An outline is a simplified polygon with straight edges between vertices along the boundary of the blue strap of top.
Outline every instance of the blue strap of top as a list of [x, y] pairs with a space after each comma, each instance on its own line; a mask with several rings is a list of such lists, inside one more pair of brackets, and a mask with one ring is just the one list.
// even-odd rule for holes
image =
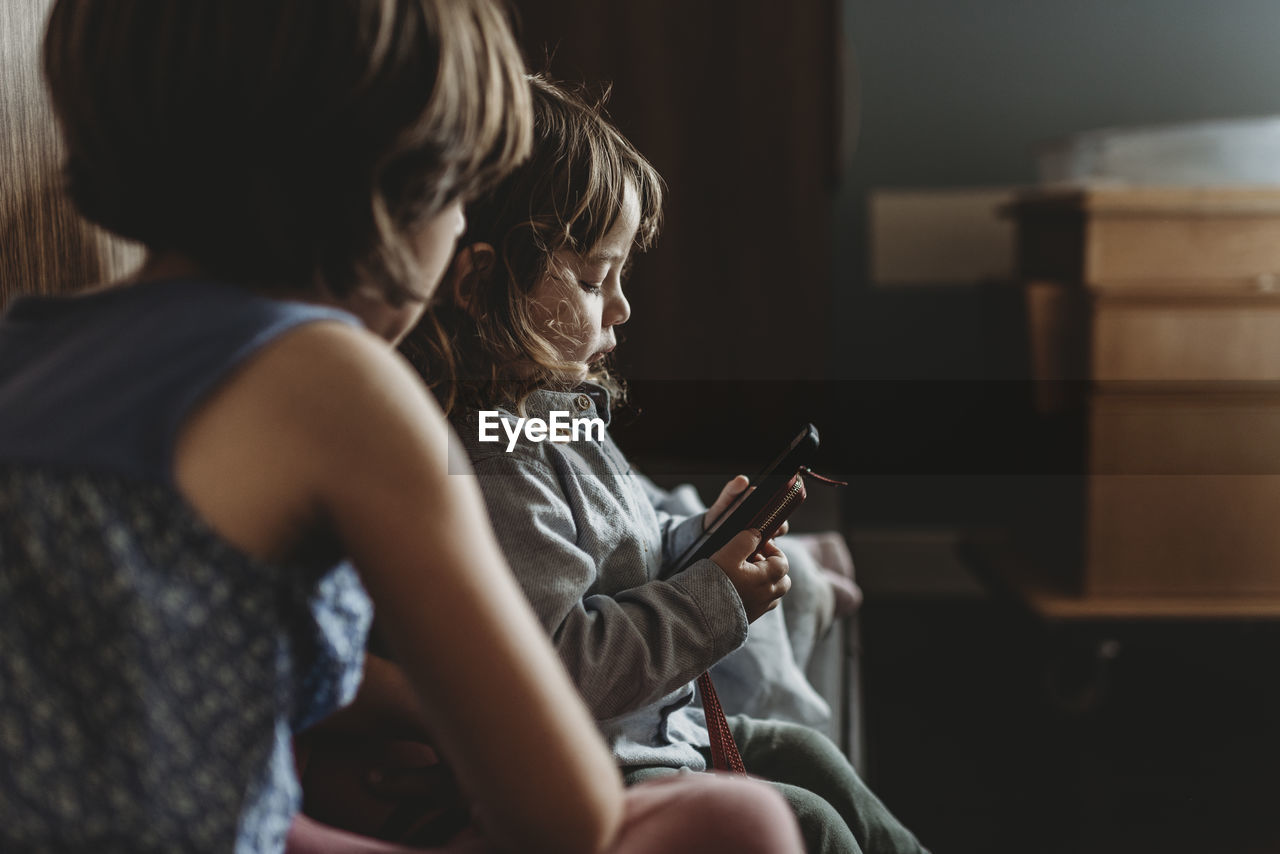
[[355, 316], [335, 308], [268, 298], [228, 284], [199, 280], [150, 281], [71, 297], [26, 297], [13, 303], [0, 325], [0, 461], [61, 465], [107, 471], [172, 485], [172, 462], [176, 434], [193, 408], [237, 367], [266, 344], [295, 326], [320, 320], [359, 324]]

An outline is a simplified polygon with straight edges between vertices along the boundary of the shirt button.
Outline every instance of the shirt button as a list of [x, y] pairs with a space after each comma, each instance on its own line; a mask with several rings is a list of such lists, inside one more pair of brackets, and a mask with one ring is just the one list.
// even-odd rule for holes
[[575, 400], [575, 405], [579, 411], [585, 411], [589, 409], [592, 403], [590, 398], [584, 394], [579, 394]]

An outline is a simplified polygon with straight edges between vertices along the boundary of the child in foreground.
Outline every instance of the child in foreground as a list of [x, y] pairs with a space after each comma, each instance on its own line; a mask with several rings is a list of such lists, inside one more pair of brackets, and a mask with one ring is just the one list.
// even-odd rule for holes
[[[690, 707], [695, 677], [743, 643], [749, 623], [776, 605], [789, 588], [786, 560], [772, 543], [760, 544], [755, 532], [742, 532], [713, 557], [670, 575], [666, 564], [702, 531], [704, 516], [658, 518], [649, 491], [603, 429], [568, 442], [536, 441], [516, 426], [568, 417], [607, 424], [620, 387], [603, 366], [631, 310], [622, 290], [631, 251], [647, 247], [657, 232], [663, 186], [652, 168], [593, 107], [545, 80], [534, 79], [535, 142], [532, 157], [496, 189], [469, 208], [469, 225], [438, 301], [405, 343], [447, 409], [470, 456], [500, 545], [630, 783], [708, 768], [708, 739], [701, 712]], [[922, 847], [861, 781], [832, 741], [801, 725], [736, 717], [729, 722], [749, 772], [771, 779], [797, 815], [810, 852], [920, 852]], [[745, 484], [738, 478], [727, 485], [710, 512], [724, 506]]]
[[[279, 853], [288, 844], [298, 852], [408, 851], [301, 821], [290, 736], [354, 699], [372, 715], [388, 697], [402, 698], [387, 710], [429, 730], [465, 792], [477, 822], [441, 850], [664, 853], [698, 827], [697, 850], [745, 846], [756, 852], [799, 849], [783, 804], [762, 786], [683, 784], [627, 795], [601, 741], [582, 737], [591, 721], [507, 570], [473, 484], [448, 475], [449, 429], [428, 393], [391, 347], [420, 316], [462, 232], [461, 200], [484, 190], [526, 156], [530, 137], [529, 88], [503, 14], [487, 0], [58, 0], [49, 20], [44, 63], [66, 144], [71, 194], [86, 217], [147, 247], [149, 260], [136, 276], [80, 295], [18, 299], [0, 321], [0, 749], [0, 851]], [[361, 680], [372, 603], [404, 670], [374, 668]]]

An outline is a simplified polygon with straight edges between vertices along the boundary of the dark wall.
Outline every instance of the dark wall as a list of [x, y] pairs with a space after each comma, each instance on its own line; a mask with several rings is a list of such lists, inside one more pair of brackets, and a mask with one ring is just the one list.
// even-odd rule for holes
[[802, 423], [807, 389], [824, 378], [830, 365], [831, 267], [830, 217], [837, 184], [840, 109], [838, 0], [789, 5], [765, 0], [721, 3], [651, 0], [641, 3], [601, 3], [596, 0], [528, 0], [518, 3], [525, 51], [536, 69], [549, 57], [552, 74], [567, 81], [613, 82], [609, 114], [668, 181], [665, 227], [656, 247], [637, 262], [628, 289], [633, 317], [619, 336], [618, 365], [630, 383], [634, 408], [616, 421], [615, 435], [636, 456], [695, 454], [709, 459], [765, 453]]

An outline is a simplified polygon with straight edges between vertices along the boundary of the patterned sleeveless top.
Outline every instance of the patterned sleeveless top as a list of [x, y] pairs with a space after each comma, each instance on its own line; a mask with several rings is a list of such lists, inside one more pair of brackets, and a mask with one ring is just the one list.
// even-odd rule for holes
[[264, 345], [304, 323], [359, 321], [336, 309], [268, 299], [226, 284], [165, 280], [73, 296], [18, 299], [0, 321], [0, 851], [278, 852], [301, 799], [291, 752], [290, 735], [352, 699], [358, 682], [372, 608], [352, 566], [268, 565], [235, 549], [206, 525], [175, 488], [172, 463], [176, 435], [192, 408]]

